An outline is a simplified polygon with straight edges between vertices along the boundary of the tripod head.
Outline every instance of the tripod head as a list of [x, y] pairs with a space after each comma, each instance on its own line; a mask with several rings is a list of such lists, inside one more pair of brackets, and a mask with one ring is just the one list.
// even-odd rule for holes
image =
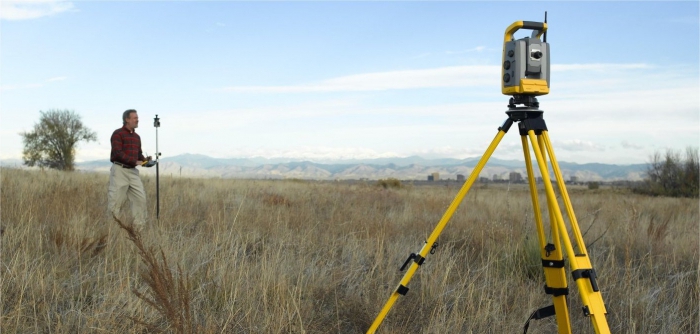
[[[511, 95], [509, 107], [514, 109], [517, 104], [523, 104], [527, 108], [538, 108], [537, 96], [549, 94], [550, 71], [549, 48], [546, 39], [547, 24], [545, 12], [545, 22], [517, 21], [510, 25], [505, 31], [502, 58], [503, 62], [501, 87], [503, 95]], [[514, 33], [521, 29], [533, 30], [532, 36], [514, 40]], [[544, 40], [540, 39], [544, 34]]]

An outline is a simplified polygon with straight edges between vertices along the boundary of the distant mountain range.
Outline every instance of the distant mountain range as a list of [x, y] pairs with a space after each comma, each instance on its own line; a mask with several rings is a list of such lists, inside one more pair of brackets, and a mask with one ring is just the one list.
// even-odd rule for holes
[[[468, 177], [480, 158], [454, 159], [427, 159], [416, 156], [397, 158], [364, 159], [317, 162], [303, 161], [294, 161], [290, 159], [244, 158], [221, 159], [197, 154], [184, 154], [160, 159], [160, 175], [191, 177], [276, 179], [292, 178], [328, 180], [347, 180], [396, 178], [403, 180], [427, 180], [428, 174], [439, 173], [439, 179], [456, 179], [458, 174]], [[566, 180], [574, 176], [580, 181], [611, 181], [624, 180], [637, 181], [643, 179], [647, 164], [619, 165], [595, 163], [579, 164], [560, 161], [559, 165]], [[526, 172], [524, 161], [491, 158], [481, 173], [481, 177], [493, 179], [494, 175], [506, 180], [511, 172], [518, 172], [525, 178]], [[79, 170], [99, 172], [108, 172], [112, 164], [107, 160], [97, 160], [76, 164]], [[4, 160], [2, 166], [21, 166], [21, 161], [12, 161]], [[155, 168], [142, 168], [140, 172], [144, 175], [155, 174]], [[532, 161], [537, 172], [536, 163]]]

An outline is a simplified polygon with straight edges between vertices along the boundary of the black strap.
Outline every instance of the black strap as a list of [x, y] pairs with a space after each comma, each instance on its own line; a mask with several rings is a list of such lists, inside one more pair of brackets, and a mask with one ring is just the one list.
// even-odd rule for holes
[[590, 281], [592, 288], [594, 292], [598, 292], [599, 290], [597, 283], [597, 276], [595, 271], [592, 267], [591, 269], [583, 269], [573, 270], [572, 274], [574, 281], [575, 281], [581, 278], [588, 278]]
[[406, 295], [407, 291], [408, 293], [409, 288], [401, 284], [400, 284], [396, 292], [402, 295]]
[[545, 293], [549, 295], [553, 295], [555, 297], [563, 295], [568, 295], [569, 291], [568, 287], [560, 288], [553, 288], [546, 285], [544, 287]]
[[555, 309], [554, 305], [549, 305], [551, 306], [544, 307], [537, 310], [532, 313], [532, 314], [526, 322], [524, 326], [524, 334], [526, 334], [531, 320], [537, 320], [551, 316], [555, 315]]

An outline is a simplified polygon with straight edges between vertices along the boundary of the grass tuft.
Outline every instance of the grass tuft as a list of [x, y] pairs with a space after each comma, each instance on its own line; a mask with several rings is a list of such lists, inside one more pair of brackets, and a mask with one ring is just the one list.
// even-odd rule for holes
[[[141, 232], [132, 225], [127, 225], [117, 218], [113, 217], [119, 226], [125, 231], [136, 248], [143, 264], [144, 268], [140, 270], [139, 275], [148, 288], [147, 292], [142, 292], [135, 288], [131, 290], [136, 296], [158, 311], [164, 321], [158, 322], [150, 322], [132, 317], [128, 318], [143, 326], [150, 332], [158, 332], [173, 331], [178, 334], [197, 333], [193, 323], [193, 314], [190, 306], [191, 302], [190, 293], [191, 287], [188, 277], [184, 275], [181, 266], [177, 265], [177, 276], [174, 276], [172, 271], [168, 265], [167, 259], [162, 249], [157, 253], [151, 248], [147, 248], [144, 244]], [[164, 329], [161, 323], [165, 323], [169, 325]]]

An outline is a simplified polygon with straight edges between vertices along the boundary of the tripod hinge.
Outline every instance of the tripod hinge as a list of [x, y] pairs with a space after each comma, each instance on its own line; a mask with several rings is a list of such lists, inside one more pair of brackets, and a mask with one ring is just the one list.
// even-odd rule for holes
[[419, 265], [423, 265], [422, 264], [424, 261], [426, 259], [419, 254], [413, 253], [412, 252], [403, 264], [400, 269], [400, 271], [403, 271], [408, 265], [411, 260], [412, 260]]
[[583, 269], [575, 270], [572, 272], [572, 276], [574, 280], [577, 280], [581, 278], [588, 278], [590, 281], [592, 288], [594, 292], [598, 292], [599, 290], [597, 283], [597, 276], [595, 271], [592, 267], [591, 269]]
[[507, 133], [513, 123], [513, 120], [509, 118], [498, 128], [498, 130]]
[[568, 287], [560, 288], [553, 288], [546, 285], [544, 287], [545, 293], [549, 295], [553, 295], [555, 297], [565, 295], [565, 296], [569, 294], [569, 289]]
[[542, 263], [543, 267], [554, 268], [563, 268], [565, 265], [565, 261], [563, 260], [550, 260], [542, 259]]

